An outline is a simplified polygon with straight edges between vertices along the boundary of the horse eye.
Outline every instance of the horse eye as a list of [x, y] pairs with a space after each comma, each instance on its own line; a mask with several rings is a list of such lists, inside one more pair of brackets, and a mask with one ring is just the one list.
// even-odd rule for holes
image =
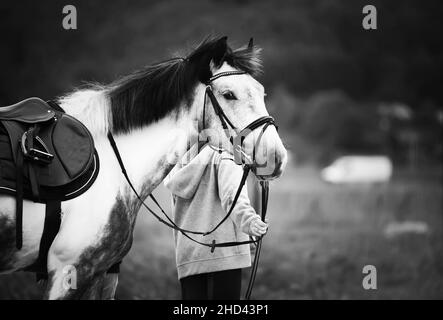
[[223, 97], [228, 100], [237, 100], [236, 96], [230, 91], [229, 92], [223, 93]]

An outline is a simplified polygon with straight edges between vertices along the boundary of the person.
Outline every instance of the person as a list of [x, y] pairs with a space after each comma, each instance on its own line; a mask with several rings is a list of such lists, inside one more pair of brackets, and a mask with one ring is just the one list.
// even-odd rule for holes
[[[230, 208], [242, 177], [243, 171], [242, 167], [236, 164], [232, 155], [207, 144], [202, 147], [200, 152], [192, 156], [195, 151], [195, 146], [188, 151], [183, 158], [171, 171], [165, 180], [165, 186], [172, 192], [173, 212], [174, 222], [182, 228], [190, 230], [207, 231], [216, 226], [226, 215]], [[194, 243], [178, 231], [174, 231], [177, 271], [181, 286], [182, 300], [202, 300], [219, 299], [240, 300], [241, 290], [242, 269], [251, 266], [250, 245], [243, 245], [228, 247], [217, 247], [212, 253], [210, 248]], [[249, 236], [261, 236], [267, 232], [268, 224], [263, 222], [252, 206], [248, 197], [247, 187], [245, 184], [230, 216], [216, 231], [209, 235], [191, 235], [198, 241], [209, 243], [216, 239], [217, 243], [234, 241], [238, 242], [249, 240]]]

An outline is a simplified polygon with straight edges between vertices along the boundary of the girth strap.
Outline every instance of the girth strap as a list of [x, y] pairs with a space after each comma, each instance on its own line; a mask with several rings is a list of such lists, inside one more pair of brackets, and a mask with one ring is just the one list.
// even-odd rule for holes
[[61, 201], [56, 200], [54, 201], [47, 201], [45, 209], [45, 217], [43, 231], [42, 236], [40, 241], [39, 252], [37, 259], [33, 264], [25, 268], [24, 271], [36, 272], [36, 281], [45, 280], [48, 278], [47, 261], [48, 256], [48, 252], [60, 228], [61, 220]]
[[61, 220], [61, 201], [48, 201], [46, 204], [46, 208], [44, 226], [42, 237], [40, 243], [38, 261], [37, 259], [36, 265], [39, 266], [39, 272], [36, 273], [37, 281], [47, 278], [47, 262], [48, 252], [52, 243], [56, 236], [60, 228]]
[[[39, 200], [39, 187], [34, 168], [34, 160], [26, 155], [22, 149], [22, 144], [21, 140], [18, 144], [18, 149], [16, 163], [16, 248], [20, 250], [23, 245], [23, 200], [24, 196], [23, 192], [24, 179], [23, 177], [26, 169], [28, 172], [29, 182], [34, 200]], [[26, 136], [27, 134], [26, 145], [27, 150], [32, 150], [34, 146], [34, 138], [38, 132], [38, 127], [34, 126], [25, 133]]]

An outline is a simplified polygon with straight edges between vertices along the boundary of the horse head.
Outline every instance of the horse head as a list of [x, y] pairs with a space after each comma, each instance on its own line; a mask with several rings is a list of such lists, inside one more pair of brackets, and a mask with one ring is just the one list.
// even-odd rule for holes
[[260, 49], [253, 45], [252, 38], [247, 45], [239, 49], [233, 50], [228, 46], [226, 37], [206, 42], [186, 60], [192, 65], [200, 84], [194, 92], [201, 98], [193, 97], [193, 107], [199, 120], [200, 133], [199, 139], [204, 141], [208, 140], [210, 144], [226, 149], [231, 150], [233, 154], [240, 155], [241, 160], [250, 164], [255, 174], [261, 179], [269, 180], [279, 177], [284, 170], [287, 160], [287, 152], [282, 142], [273, 119], [268, 113], [265, 102], [266, 93], [263, 85], [254, 78], [261, 72]]

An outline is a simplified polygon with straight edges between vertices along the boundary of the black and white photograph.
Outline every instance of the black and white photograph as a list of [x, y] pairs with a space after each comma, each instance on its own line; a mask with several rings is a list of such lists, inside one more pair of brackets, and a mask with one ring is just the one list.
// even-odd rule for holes
[[[443, 5], [442, 1], [332, 0], [132, 0], [43, 0], [2, 1], [0, 10], [0, 300], [144, 300], [169, 301], [163, 318], [173, 319], [175, 315], [195, 317], [266, 316], [277, 310], [272, 301], [329, 300], [443, 300]], [[207, 308], [207, 301], [224, 302]]]

